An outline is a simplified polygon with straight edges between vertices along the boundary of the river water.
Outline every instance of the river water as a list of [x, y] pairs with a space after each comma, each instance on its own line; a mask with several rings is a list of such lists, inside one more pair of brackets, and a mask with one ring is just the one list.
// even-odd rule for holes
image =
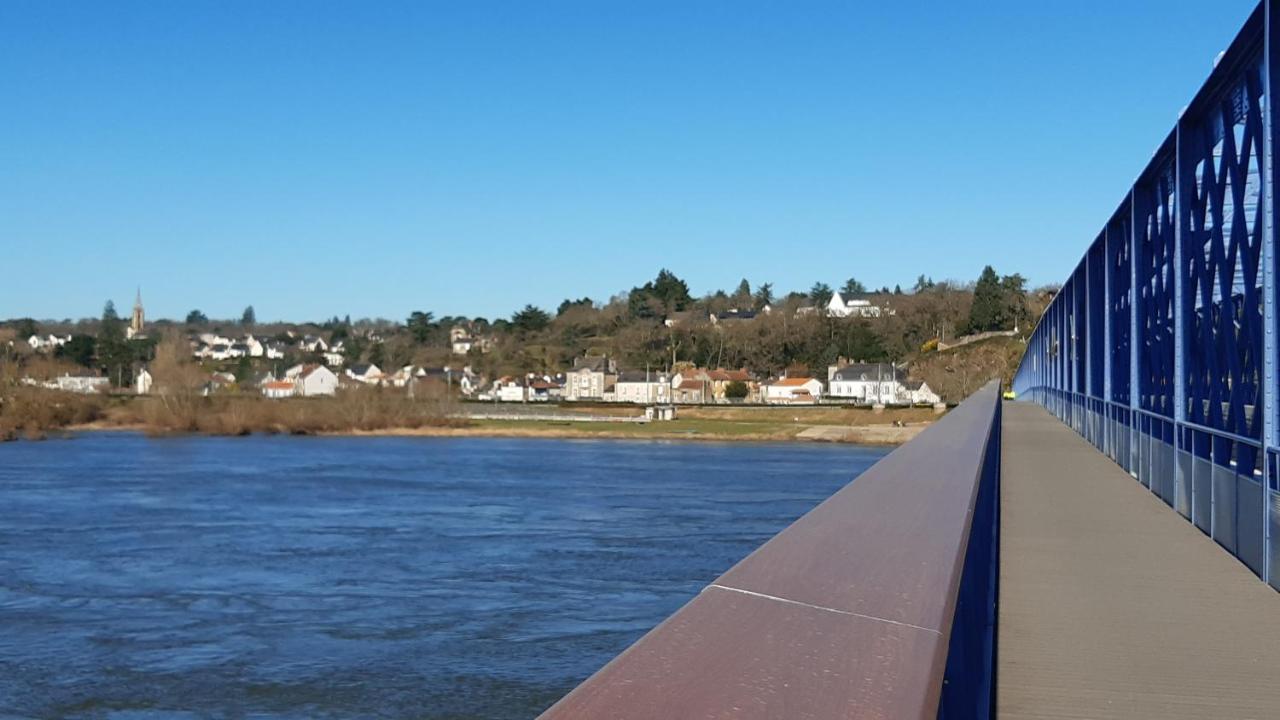
[[824, 445], [679, 443], [521, 439], [317, 438], [272, 437], [150, 439], [134, 434], [95, 433], [64, 440], [0, 444], [0, 718], [413, 718], [532, 718], [693, 596], [701, 587], [882, 456], [883, 449]]

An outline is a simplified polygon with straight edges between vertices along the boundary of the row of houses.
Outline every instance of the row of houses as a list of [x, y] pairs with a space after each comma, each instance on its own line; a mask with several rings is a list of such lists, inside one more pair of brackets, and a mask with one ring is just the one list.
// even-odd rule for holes
[[[843, 318], [853, 317], [868, 318], [876, 318], [896, 315], [896, 310], [888, 305], [878, 305], [869, 300], [850, 293], [834, 292], [825, 305], [807, 305], [797, 308], [796, 315], [811, 315], [822, 313], [828, 317]], [[754, 320], [758, 317], [771, 314], [773, 310], [772, 306], [766, 304], [758, 310], [753, 310], [734, 308], [724, 311], [707, 314], [706, 319], [712, 325], [730, 324]], [[665, 326], [672, 327], [685, 323], [697, 316], [691, 311], [674, 312], [664, 320]]]
[[812, 404], [826, 402], [878, 405], [936, 404], [941, 398], [922, 381], [906, 379], [903, 369], [889, 363], [831, 365], [826, 381], [810, 377], [787, 377], [760, 379], [745, 370], [685, 368], [672, 373], [647, 370], [620, 370], [612, 358], [605, 356], [590, 356], [575, 359], [573, 368], [562, 375], [533, 375], [500, 377], [487, 390], [474, 395], [479, 399], [503, 402], [580, 401], [614, 402], [651, 405], [676, 404], [720, 404], [733, 402], [775, 404]]
[[467, 366], [460, 369], [450, 367], [432, 368], [408, 365], [391, 372], [385, 372], [372, 363], [358, 363], [343, 370], [339, 375], [323, 364], [298, 364], [286, 370], [279, 379], [269, 375], [259, 378], [258, 383], [262, 388], [263, 394], [269, 397], [279, 397], [333, 395], [344, 386], [355, 387], [362, 385], [375, 387], [406, 388], [417, 383], [434, 382], [449, 388], [455, 387], [465, 396], [474, 395], [481, 385], [481, 379]]

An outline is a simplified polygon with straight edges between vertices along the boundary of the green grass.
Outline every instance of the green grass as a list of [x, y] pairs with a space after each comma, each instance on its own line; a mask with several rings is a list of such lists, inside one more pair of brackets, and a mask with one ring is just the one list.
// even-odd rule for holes
[[652, 423], [506, 420], [474, 420], [472, 427], [491, 428], [496, 430], [523, 429], [553, 432], [559, 430], [573, 433], [623, 435], [638, 437], [680, 435], [720, 437], [733, 437], [757, 435], [792, 435], [806, 427], [790, 422], [768, 421], [740, 421], [697, 419], [682, 419]]

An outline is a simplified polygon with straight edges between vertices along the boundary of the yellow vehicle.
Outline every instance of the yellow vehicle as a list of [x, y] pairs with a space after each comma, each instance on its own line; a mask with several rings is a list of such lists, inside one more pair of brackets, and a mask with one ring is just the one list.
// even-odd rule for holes
[[1005, 390], [1002, 395], [1003, 399], [1008, 400], [1015, 400], [1015, 393], [1011, 390]]

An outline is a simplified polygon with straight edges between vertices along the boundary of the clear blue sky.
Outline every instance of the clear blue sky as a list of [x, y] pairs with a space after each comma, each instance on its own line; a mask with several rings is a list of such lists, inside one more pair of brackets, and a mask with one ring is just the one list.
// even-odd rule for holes
[[254, 304], [260, 320], [323, 318], [334, 314], [402, 319], [412, 310], [497, 317], [530, 301], [551, 309], [566, 296], [606, 299], [670, 267], [699, 294], [749, 278], [784, 291], [855, 276], [871, 286], [909, 284], [918, 273], [971, 280], [986, 262], [1044, 284], [1065, 277], [1256, 4], [1248, 0], [1150, 0], [1138, 2], [645, 2], [71, 2], [7, 0], [0, 13], [0, 318], [96, 316], [108, 297], [124, 310], [141, 284], [150, 316], [180, 317], [193, 307], [219, 318]]

